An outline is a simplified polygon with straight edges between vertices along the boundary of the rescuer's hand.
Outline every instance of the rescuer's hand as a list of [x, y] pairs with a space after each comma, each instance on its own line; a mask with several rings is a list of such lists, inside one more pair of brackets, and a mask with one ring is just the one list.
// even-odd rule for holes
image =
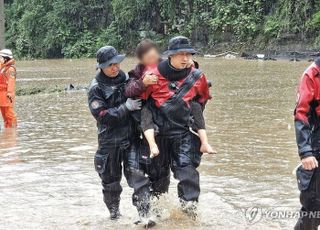
[[153, 74], [146, 74], [145, 76], [144, 74], [143, 82], [146, 87], [150, 85], [157, 84], [158, 80], [158, 76], [157, 76]]
[[301, 160], [303, 168], [307, 170], [311, 170], [318, 167], [318, 162], [314, 156], [310, 156], [305, 158], [304, 158]]
[[142, 105], [141, 99], [136, 99], [136, 100], [129, 98], [128, 98], [125, 104], [125, 105], [128, 109], [128, 110], [132, 111], [136, 110], [140, 110]]

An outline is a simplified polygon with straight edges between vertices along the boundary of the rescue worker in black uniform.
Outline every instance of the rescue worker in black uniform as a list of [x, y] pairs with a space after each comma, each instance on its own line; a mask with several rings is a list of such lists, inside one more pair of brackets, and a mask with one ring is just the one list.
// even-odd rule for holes
[[110, 46], [106, 46], [99, 49], [97, 53], [97, 59], [99, 71], [89, 87], [88, 94], [88, 102], [90, 110], [97, 122], [98, 132], [98, 149], [95, 155], [94, 160], [95, 168], [99, 175], [102, 181], [104, 202], [109, 210], [111, 219], [116, 219], [120, 217], [119, 205], [120, 201], [120, 196], [122, 189], [120, 183], [122, 175], [122, 163], [123, 163], [126, 180], [134, 183], [145, 177], [135, 172], [137, 167], [138, 146], [136, 140], [138, 137], [133, 120], [129, 112], [141, 109], [141, 102], [139, 99], [135, 100], [124, 97], [124, 87], [129, 77], [120, 69], [120, 64], [124, 59], [126, 55], [119, 55], [115, 48]]
[[182, 204], [183, 210], [192, 217], [196, 218], [196, 206], [200, 192], [199, 174], [196, 169], [200, 163], [202, 153], [200, 151], [200, 139], [190, 131], [191, 121], [191, 116], [190, 101], [196, 101], [203, 107], [210, 98], [209, 87], [205, 76], [201, 71], [189, 66], [192, 56], [196, 52], [192, 47], [188, 38], [181, 36], [172, 38], [169, 42], [169, 47], [165, 54], [168, 55], [168, 60], [161, 61], [158, 66], [147, 68], [146, 72], [158, 76], [158, 80], [157, 84], [150, 85], [144, 93], [142, 93], [141, 98], [148, 101], [147, 103], [152, 114], [153, 120], [158, 128], [158, 133], [156, 139], [160, 152], [160, 156], [164, 154], [169, 156], [171, 160], [170, 164], [175, 178], [179, 180], [178, 187], [178, 195]]
[[317, 58], [307, 69], [302, 76], [297, 95], [297, 103], [294, 114], [295, 122], [296, 139], [298, 147], [298, 152], [301, 159], [301, 166], [298, 167], [297, 174], [298, 187], [300, 191], [300, 201], [302, 205], [300, 213], [300, 217], [294, 229], [297, 230], [316, 230], [320, 224], [320, 170], [318, 166], [318, 163], [320, 159], [320, 83], [320, 58]]

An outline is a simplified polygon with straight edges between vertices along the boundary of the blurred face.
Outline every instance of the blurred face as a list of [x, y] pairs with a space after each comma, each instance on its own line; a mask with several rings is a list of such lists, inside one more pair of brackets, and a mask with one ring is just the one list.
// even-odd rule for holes
[[107, 75], [109, 77], [113, 78], [117, 76], [118, 76], [120, 69], [120, 64], [118, 63], [116, 64], [111, 64], [103, 69], [102, 70], [106, 76]]
[[160, 57], [160, 55], [157, 49], [155, 48], [151, 48], [148, 52], [144, 54], [140, 60], [140, 63], [144, 65], [145, 66], [151, 65], [158, 64]]
[[185, 52], [180, 52], [175, 54], [171, 56], [170, 57], [170, 63], [174, 68], [179, 69], [184, 69], [189, 67], [192, 59], [192, 54]]

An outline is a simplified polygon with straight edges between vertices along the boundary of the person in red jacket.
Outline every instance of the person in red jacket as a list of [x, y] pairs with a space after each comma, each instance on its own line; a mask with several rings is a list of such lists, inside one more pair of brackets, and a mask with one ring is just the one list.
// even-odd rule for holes
[[14, 111], [15, 91], [16, 72], [15, 61], [12, 54], [11, 50], [5, 49], [0, 51], [0, 109], [4, 120], [5, 128], [15, 128], [17, 125], [17, 121], [16, 116]]
[[[135, 97], [141, 94], [146, 91], [148, 87], [158, 83], [158, 77], [145, 71], [146, 69], [152, 66], [157, 66], [161, 60], [160, 55], [158, 49], [156, 45], [152, 40], [148, 39], [143, 39], [137, 46], [136, 55], [139, 60], [139, 64], [132, 70], [129, 73], [130, 80], [126, 86], [125, 91], [127, 97]], [[197, 132], [201, 141], [200, 152], [207, 153], [211, 154], [215, 152], [211, 146], [208, 142], [207, 134], [205, 128], [205, 123], [203, 115], [203, 109], [200, 104], [195, 101], [191, 101], [190, 106], [192, 111], [193, 121], [192, 129]], [[159, 154], [159, 150], [155, 140], [155, 132], [154, 125], [152, 120], [152, 116], [148, 110], [147, 106], [144, 106], [141, 112], [141, 127], [143, 131], [149, 145], [151, 158]], [[198, 68], [198, 63], [190, 59], [189, 66], [193, 66]]]
[[295, 230], [316, 230], [320, 224], [320, 220], [317, 214], [315, 217], [314, 214], [320, 211], [320, 170], [318, 166], [318, 163], [320, 159], [320, 83], [320, 57], [306, 69], [302, 76], [298, 90], [296, 107], [294, 113], [294, 119], [296, 135], [296, 140], [298, 148], [298, 152], [302, 163], [297, 170], [297, 175], [298, 187], [300, 191], [300, 201], [302, 205], [300, 217], [295, 227]]
[[157, 65], [146, 68], [146, 72], [158, 76], [157, 84], [153, 84], [147, 87], [146, 91], [139, 96], [150, 103], [148, 105], [152, 114], [153, 120], [158, 128], [158, 134], [156, 138], [160, 151], [160, 155], [167, 155], [170, 160], [170, 165], [173, 172], [174, 176], [178, 181], [178, 195], [182, 206], [182, 210], [188, 214], [191, 218], [196, 218], [197, 214], [196, 209], [200, 191], [199, 173], [197, 170], [201, 160], [200, 144], [200, 138], [190, 131], [191, 108], [190, 103], [195, 101], [204, 107], [206, 103], [211, 97], [209, 91], [209, 86], [206, 78], [202, 71], [189, 65], [192, 57], [196, 52], [192, 47], [188, 38], [182, 36], [178, 36], [170, 39], [168, 49], [165, 53], [169, 58], [161, 62]]

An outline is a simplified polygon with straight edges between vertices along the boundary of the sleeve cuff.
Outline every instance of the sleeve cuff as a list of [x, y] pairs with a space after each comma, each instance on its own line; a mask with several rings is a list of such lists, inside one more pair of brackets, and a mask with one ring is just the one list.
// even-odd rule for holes
[[120, 104], [119, 111], [122, 111], [119, 113], [123, 114], [126, 114], [130, 112], [126, 105], [125, 104], [125, 103], [121, 105]]
[[300, 159], [307, 158], [305, 157], [313, 156], [313, 152], [311, 151], [307, 151], [309, 152], [299, 153]]

